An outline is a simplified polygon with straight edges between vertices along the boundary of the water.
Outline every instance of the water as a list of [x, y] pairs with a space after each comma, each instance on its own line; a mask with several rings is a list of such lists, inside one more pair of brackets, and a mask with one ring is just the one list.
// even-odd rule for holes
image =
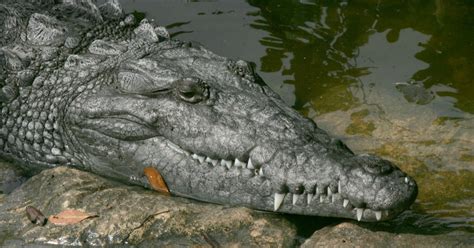
[[[122, 0], [122, 4], [127, 12], [137, 11], [145, 13], [147, 17], [168, 28], [174, 38], [197, 41], [218, 54], [255, 62], [260, 75], [290, 105], [316, 121], [318, 125], [344, 140], [357, 153], [375, 153], [393, 161], [417, 180], [420, 190], [418, 199], [412, 208], [390, 223], [367, 224], [367, 227], [404, 232], [429, 233], [474, 234], [474, 2], [441, 0], [429, 1], [383, 1], [367, 0], [333, 3], [307, 0], [229, 1], [194, 1]], [[306, 234], [328, 219], [291, 217]]]

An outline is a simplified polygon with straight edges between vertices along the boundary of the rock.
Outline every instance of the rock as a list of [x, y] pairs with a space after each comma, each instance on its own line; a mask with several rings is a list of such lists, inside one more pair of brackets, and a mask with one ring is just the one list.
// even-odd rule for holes
[[[0, 195], [0, 246], [19, 247], [25, 244], [46, 245], [67, 245], [98, 246], [135, 245], [140, 247], [185, 246], [214, 247], [290, 247], [296, 244], [296, 228], [281, 216], [270, 213], [262, 213], [248, 209], [201, 203], [183, 198], [163, 196], [151, 190], [115, 183], [89, 173], [65, 167], [58, 167], [53, 169], [46, 170], [31, 178], [9, 195]], [[24, 209], [28, 206], [33, 206], [38, 209], [46, 216], [57, 214], [66, 209], [74, 209], [97, 215], [99, 217], [84, 220], [77, 224], [65, 226], [57, 226], [49, 222], [44, 226], [33, 225], [26, 217]]]
[[23, 174], [23, 172], [16, 167], [9, 163], [0, 160], [0, 193], [9, 193], [22, 184], [26, 179], [26, 178]]
[[301, 246], [302, 248], [319, 247], [416, 247], [427, 247], [432, 248], [441, 247], [445, 248], [450, 247], [474, 247], [474, 240], [471, 238], [461, 238], [453, 236], [443, 235], [422, 235], [403, 233], [405, 234], [400, 234], [384, 232], [378, 232], [369, 230], [352, 223], [348, 222], [332, 226], [328, 226], [317, 231]]

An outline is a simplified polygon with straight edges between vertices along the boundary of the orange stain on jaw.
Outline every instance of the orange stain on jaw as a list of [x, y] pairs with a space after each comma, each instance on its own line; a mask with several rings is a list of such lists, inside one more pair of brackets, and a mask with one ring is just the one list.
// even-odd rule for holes
[[165, 181], [164, 180], [158, 170], [157, 170], [153, 167], [149, 166], [144, 168], [144, 173], [146, 176], [151, 187], [156, 191], [162, 193], [166, 195], [170, 195], [170, 193]]

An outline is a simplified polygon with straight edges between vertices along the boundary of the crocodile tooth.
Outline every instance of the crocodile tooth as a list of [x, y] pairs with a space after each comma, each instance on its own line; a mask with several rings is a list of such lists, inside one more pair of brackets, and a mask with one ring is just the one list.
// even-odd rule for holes
[[247, 168], [250, 169], [255, 169], [252, 162], [250, 158], [249, 159], [249, 160], [247, 164]]
[[205, 159], [205, 157], [203, 156], [199, 156], [198, 154], [197, 159], [200, 163], [203, 163]]
[[233, 166], [233, 162], [228, 160], [222, 160], [221, 163], [221, 165], [225, 166], [229, 169]]
[[274, 198], [274, 211], [277, 211], [280, 207], [283, 201], [286, 194], [282, 193], [275, 193]]
[[292, 204], [295, 205], [299, 197], [299, 195], [297, 194], [293, 194], [292, 200]]
[[349, 200], [348, 199], [344, 199], [343, 202], [343, 207], [346, 208], [348, 206], [349, 202]]
[[375, 211], [375, 214], [377, 221], [380, 221], [382, 216], [382, 211]]
[[261, 167], [258, 172], [259, 175], [262, 176], [263, 176], [263, 168]]
[[240, 160], [236, 158], [234, 164], [236, 167], [241, 167], [245, 168], [245, 163], [241, 162]]
[[360, 221], [361, 221], [363, 215], [364, 209], [362, 208], [356, 208], [357, 216], [357, 220]]
[[323, 200], [323, 195], [320, 195], [320, 203], [323, 203], [324, 199]]
[[191, 157], [196, 160], [198, 159], [198, 155], [196, 154], [192, 154]]
[[207, 157], [205, 161], [212, 164], [214, 166], [216, 166], [218, 164], [218, 160], [212, 159], [209, 157]]
[[409, 181], [408, 177], [405, 177], [405, 183], [408, 183]]
[[331, 198], [331, 202], [334, 203], [335, 201], [335, 195], [332, 195]]
[[180, 148], [180, 147], [173, 143], [169, 142], [168, 144], [167, 142], [167, 146], [176, 151], [177, 152], [187, 154], [185, 155], [189, 156], [192, 154], [187, 151]]
[[385, 216], [389, 216], [389, 210], [384, 210], [383, 213]]
[[307, 196], [307, 203], [308, 205], [311, 203], [312, 197], [313, 199], [314, 194], [308, 193]]
[[238, 160], [237, 157], [234, 161], [234, 166], [239, 167], [241, 167], [240, 160]]
[[332, 195], [332, 191], [330, 187], [328, 187], [327, 192], [328, 197]]
[[320, 188], [318, 187], [316, 187], [316, 194], [320, 194]]
[[341, 182], [339, 179], [338, 184], [338, 193], [341, 193]]

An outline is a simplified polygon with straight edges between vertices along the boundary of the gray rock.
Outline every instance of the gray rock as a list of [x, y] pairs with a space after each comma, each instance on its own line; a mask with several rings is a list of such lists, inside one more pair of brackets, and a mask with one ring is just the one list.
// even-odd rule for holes
[[[90, 246], [135, 245], [140, 247], [185, 246], [215, 247], [219, 246], [248, 247], [290, 247], [296, 244], [296, 228], [282, 217], [271, 213], [262, 213], [243, 208], [238, 208], [202, 203], [182, 198], [165, 196], [150, 190], [115, 183], [89, 173], [65, 167], [58, 167], [53, 169], [46, 170], [31, 178], [9, 195], [0, 195], [0, 246], [18, 247], [30, 244], [41, 245], [83, 245]], [[49, 222], [44, 226], [33, 225], [27, 218], [24, 211], [27, 206], [33, 206], [42, 211], [45, 216], [56, 214], [66, 209], [75, 209], [98, 215], [98, 217], [85, 220], [77, 224], [65, 226], [58, 226]]]
[[23, 174], [23, 172], [16, 167], [9, 163], [0, 160], [0, 193], [9, 193], [22, 184], [26, 179], [26, 178]]
[[474, 240], [467, 237], [457, 237], [445, 235], [433, 235], [401, 234], [373, 231], [364, 228], [352, 223], [342, 223], [335, 226], [329, 226], [317, 231], [301, 246], [302, 248], [319, 247], [397, 247], [427, 247], [432, 248], [441, 247], [445, 248], [450, 247], [474, 247]]

